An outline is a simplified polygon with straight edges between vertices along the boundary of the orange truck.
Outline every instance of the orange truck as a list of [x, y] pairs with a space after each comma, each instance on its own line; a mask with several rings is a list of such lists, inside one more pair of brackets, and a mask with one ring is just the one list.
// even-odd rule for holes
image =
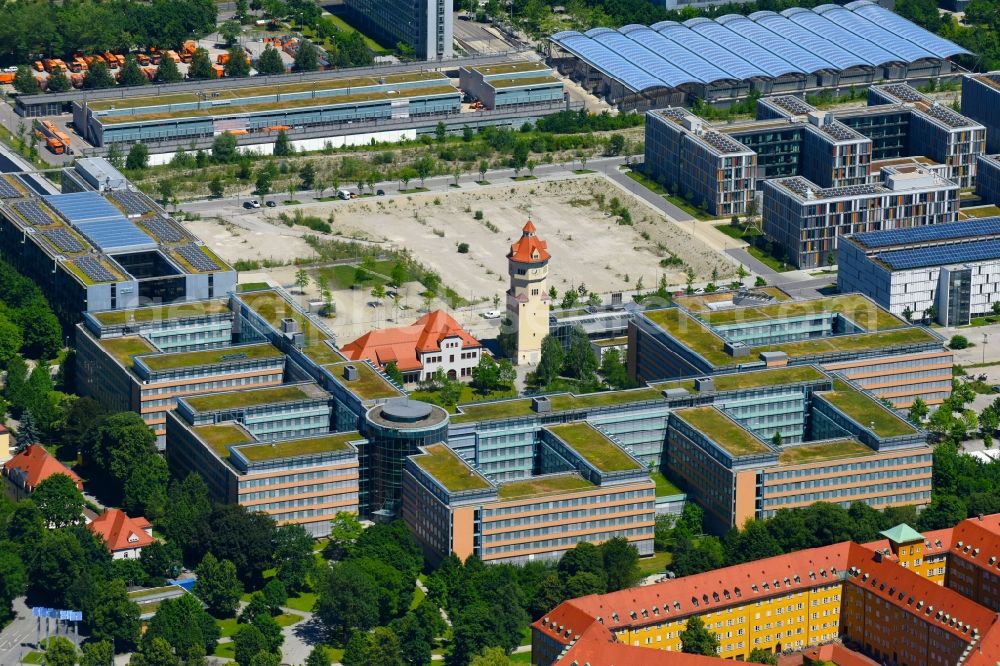
[[72, 87], [77, 88], [82, 88], [83, 84], [83, 74], [75, 73], [70, 75], [70, 80]]
[[110, 52], [106, 51], [102, 57], [109, 69], [114, 69], [118, 68], [118, 61], [116, 56]]
[[0, 72], [0, 85], [5, 84], [12, 84], [15, 77], [15, 73], [4, 72]]
[[220, 65], [212, 65], [212, 68], [217, 78], [222, 78], [224, 75], [224, 67]]
[[144, 67], [150, 65], [150, 58], [147, 54], [141, 53], [135, 54], [139, 64]]
[[217, 65], [225, 65], [228, 61], [229, 57], [229, 53], [222, 53], [217, 56]]
[[169, 50], [165, 52], [164, 56], [170, 58], [176, 63], [180, 63], [181, 59], [176, 52], [172, 50]]
[[65, 145], [61, 141], [57, 139], [49, 136], [46, 140], [46, 145], [49, 150], [54, 154], [63, 154], [65, 151]]

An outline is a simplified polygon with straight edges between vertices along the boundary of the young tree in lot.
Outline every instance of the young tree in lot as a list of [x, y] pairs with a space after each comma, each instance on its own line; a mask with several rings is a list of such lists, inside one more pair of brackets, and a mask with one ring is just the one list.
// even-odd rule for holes
[[183, 80], [183, 76], [180, 71], [175, 61], [171, 58], [163, 57], [158, 66], [154, 80], [159, 83], [174, 83]]
[[129, 87], [146, 85], [149, 81], [146, 75], [139, 66], [135, 56], [129, 55], [126, 59], [125, 65], [121, 70], [119, 77], [119, 85]]
[[481, 182], [485, 180], [486, 174], [489, 168], [489, 161], [484, 159], [479, 162], [478, 169], [479, 174]]
[[[197, 80], [212, 79], [216, 78], [216, 74], [213, 68], [208, 51], [203, 48], [197, 48], [193, 54], [188, 73], [188, 78]], [[162, 62], [169, 59], [164, 55], [161, 61], [162, 68]]]
[[114, 87], [116, 83], [103, 60], [95, 59], [84, 76], [83, 79], [83, 87], [86, 89], [104, 89]]
[[286, 131], [281, 129], [276, 136], [273, 152], [274, 156], [287, 156], [293, 154], [294, 151], [289, 139]]
[[299, 171], [299, 175], [301, 186], [303, 190], [310, 190], [314, 189], [316, 182], [316, 172], [315, 168], [311, 162], [307, 162]]
[[262, 169], [257, 172], [255, 183], [255, 190], [257, 194], [263, 198], [267, 196], [270, 193], [272, 184], [272, 176], [267, 170]]
[[242, 33], [242, 27], [238, 20], [231, 20], [224, 21], [219, 27], [219, 35], [223, 38], [224, 42], [227, 47], [234, 45], [237, 41]]
[[235, 136], [228, 132], [223, 132], [214, 139], [212, 146], [212, 156], [214, 161], [224, 164], [233, 162], [238, 156], [237, 140]]
[[197, 580], [194, 589], [194, 594], [205, 603], [212, 614], [218, 617], [233, 617], [243, 591], [243, 588], [236, 574], [236, 567], [228, 560], [219, 561], [212, 553], [207, 553], [196, 570]]
[[249, 76], [250, 72], [250, 66], [246, 52], [241, 46], [232, 46], [228, 52], [228, 59], [224, 66], [224, 72], [227, 77], [239, 78]]
[[709, 656], [716, 656], [719, 643], [718, 636], [714, 633], [707, 630], [703, 620], [696, 615], [687, 620], [685, 630], [679, 633], [682, 645], [682, 652], [689, 654], [695, 654]]
[[434, 168], [435, 159], [428, 157], [423, 157], [415, 161], [414, 166], [415, 171], [421, 182], [421, 187], [424, 187], [426, 177], [428, 177]]
[[607, 148], [607, 154], [612, 156], [621, 155], [625, 148], [625, 139], [623, 135], [615, 133], [617, 134], [612, 134], [608, 141]]
[[35, 94], [40, 92], [38, 81], [33, 74], [31, 68], [27, 65], [21, 65], [18, 68], [14, 78], [13, 86], [18, 93], [25, 94]]
[[225, 188], [220, 176], [216, 175], [209, 183], [209, 190], [212, 196], [220, 199], [225, 193]]
[[77, 524], [81, 521], [84, 504], [83, 496], [72, 479], [64, 474], [54, 474], [40, 483], [32, 495], [32, 500], [37, 504], [43, 519], [47, 525], [57, 528]]
[[258, 61], [256, 68], [259, 74], [266, 75], [276, 75], [285, 73], [285, 66], [278, 50], [269, 44], [265, 48]]
[[58, 66], [54, 66], [46, 83], [46, 91], [52, 93], [66, 92], [71, 88], [70, 81], [66, 76], [64, 70]]
[[535, 372], [537, 383], [541, 386], [545, 386], [549, 384], [557, 377], [562, 370], [565, 356], [561, 345], [558, 339], [551, 335], [547, 335], [542, 342], [540, 360]]
[[308, 39], [302, 39], [300, 43], [294, 59], [294, 66], [295, 70], [300, 72], [307, 71], [315, 71], [319, 69], [319, 62], [317, 48]]
[[295, 275], [295, 284], [299, 289], [300, 293], [304, 293], [305, 288], [310, 284], [310, 278], [308, 272], [303, 269], [299, 269]]
[[142, 170], [147, 168], [149, 160], [149, 152], [148, 147], [143, 143], [139, 142], [132, 145], [127, 156], [125, 164], [126, 169], [133, 170]]

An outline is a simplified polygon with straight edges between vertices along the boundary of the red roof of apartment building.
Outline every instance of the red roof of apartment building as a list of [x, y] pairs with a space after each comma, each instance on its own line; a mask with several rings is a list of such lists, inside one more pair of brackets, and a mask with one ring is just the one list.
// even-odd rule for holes
[[547, 242], [538, 238], [536, 234], [536, 229], [533, 223], [529, 220], [522, 230], [522, 237], [516, 242], [512, 244], [511, 249], [507, 256], [511, 260], [522, 263], [540, 263], [548, 260], [551, 256], [547, 250]]
[[[601, 666], [636, 663], [704, 666], [721, 661], [705, 657], [689, 662], [676, 653], [619, 644], [612, 633], [617, 630], [661, 623], [672, 618], [684, 618], [820, 585], [840, 581], [865, 591], [969, 643], [973, 648], [966, 666], [996, 666], [996, 656], [1000, 654], [1000, 624], [997, 613], [956, 592], [895, 563], [895, 558], [884, 554], [888, 539], [864, 545], [845, 542], [796, 552], [645, 586], [568, 600], [535, 622], [531, 627], [567, 647], [556, 663]], [[952, 529], [924, 533], [925, 555], [939, 553], [952, 546], [952, 551], [987, 565], [994, 556], [993, 567], [1000, 563], [1000, 514], [964, 521]], [[870, 662], [846, 650], [836, 656], [847, 666], [862, 666]]]
[[340, 348], [341, 352], [350, 360], [369, 360], [382, 367], [391, 361], [396, 363], [397, 368], [402, 371], [419, 370], [422, 366], [418, 355], [441, 350], [441, 342], [448, 338], [457, 337], [461, 339], [463, 349], [478, 348], [482, 346], [480, 342], [461, 327], [456, 320], [441, 309], [422, 316], [414, 325], [372, 331]]
[[[841, 666], [879, 666], [877, 662], [867, 657], [836, 643], [827, 645], [806, 649], [801, 655], [814, 661], [829, 662]], [[779, 657], [779, 666], [782, 663]]]
[[151, 524], [143, 517], [132, 518], [119, 509], [108, 509], [89, 524], [88, 528], [96, 534], [102, 537], [111, 552], [136, 548], [142, 548], [152, 543], [154, 539], [145, 531], [151, 528]]
[[75, 483], [78, 489], [82, 491], [83, 487], [82, 481], [78, 475], [52, 456], [40, 444], [34, 444], [26, 447], [3, 465], [3, 474], [9, 476], [15, 469], [22, 474], [25, 487], [29, 492], [34, 490], [41, 482], [55, 474], [63, 474], [71, 478]]

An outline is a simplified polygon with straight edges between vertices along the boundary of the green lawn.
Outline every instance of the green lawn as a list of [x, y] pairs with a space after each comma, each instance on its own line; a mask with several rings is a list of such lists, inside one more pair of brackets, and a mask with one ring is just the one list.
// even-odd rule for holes
[[274, 618], [277, 624], [281, 627], [285, 627], [293, 625], [297, 623], [303, 619], [303, 616], [297, 614], [287, 613], [282, 613]]
[[43, 653], [36, 651], [30, 651], [21, 659], [21, 663], [26, 664], [41, 664], [43, 660]]
[[443, 444], [437, 443], [425, 447], [426, 453], [413, 457], [413, 461], [423, 470], [435, 479], [450, 492], [460, 492], [476, 490], [488, 490], [490, 486], [488, 482], [464, 463], [459, 457]]
[[415, 586], [414, 595], [410, 604], [409, 609], [412, 610], [416, 608], [426, 597], [426, 594], [420, 588]]
[[230, 641], [231, 642], [221, 643], [217, 644], [215, 651], [213, 652], [213, 656], [228, 659], [235, 659], [235, 647], [234, 643]]
[[715, 229], [734, 239], [748, 241], [752, 238], [760, 234], [758, 230], [745, 227], [742, 225], [735, 226], [731, 224], [717, 224]]
[[675, 414], [705, 436], [721, 446], [734, 457], [750, 455], [765, 454], [771, 450], [750, 433], [715, 407], [693, 407], [678, 410]]
[[866, 395], [849, 387], [846, 383], [837, 381], [835, 385], [836, 391], [818, 394], [861, 425], [872, 430], [878, 437], [889, 437], [910, 434], [915, 432], [915, 428], [911, 425], [871, 399]]
[[638, 171], [629, 170], [625, 172], [627, 176], [648, 189], [662, 196], [668, 201], [697, 219], [702, 220], [708, 220], [715, 219], [712, 215], [692, 205], [682, 198], [671, 194], [661, 185], [644, 174]]
[[573, 422], [571, 423], [548, 426], [548, 430], [565, 442], [597, 469], [603, 472], [613, 472], [639, 468], [638, 464], [604, 434], [586, 422]]
[[289, 598], [284, 606], [294, 610], [305, 612], [312, 612], [317, 598], [316, 594], [312, 592], [301, 592], [298, 596]]
[[[514, 389], [482, 393], [468, 384], [463, 384], [462, 391], [458, 400], [458, 404], [488, 400], [498, 400], [516, 397], [517, 393]], [[447, 408], [450, 412], [454, 412], [456, 408], [442, 404], [438, 393], [429, 391], [415, 391], [410, 394], [411, 399], [419, 400]]]
[[389, 276], [397, 262], [393, 261], [375, 261], [372, 267], [372, 272], [368, 273], [367, 279], [361, 281], [357, 280], [359, 266], [351, 265], [341, 265], [319, 269], [315, 271], [316, 276], [327, 280], [330, 290], [354, 288], [356, 286], [369, 289], [377, 285], [386, 285], [388, 280], [379, 275]]
[[525, 480], [508, 482], [501, 485], [499, 491], [499, 499], [504, 500], [510, 500], [556, 493], [565, 493], [587, 489], [595, 487], [592, 483], [574, 474], [561, 476], [549, 477], [537, 477]]
[[359, 32], [364, 39], [365, 45], [377, 55], [387, 55], [393, 52], [391, 48], [384, 46], [374, 39], [370, 37], [360, 30], [351, 25], [341, 16], [335, 14], [331, 14], [327, 16], [340, 30], [348, 32]]
[[518, 664], [531, 665], [531, 651], [526, 652], [516, 653], [509, 655], [509, 662], [512, 664]]
[[644, 576], [664, 572], [666, 568], [672, 561], [672, 554], [668, 552], [656, 552], [653, 556], [639, 559], [639, 567]]
[[236, 632], [238, 627], [237, 618], [234, 617], [216, 621], [220, 629], [220, 637], [224, 638], [233, 636]]
[[750, 244], [746, 249], [749, 254], [769, 267], [777, 272], [785, 272], [794, 270], [793, 266], [781, 261]]
[[783, 465], [795, 465], [847, 457], [855, 457], [871, 455], [876, 451], [854, 440], [847, 439], [838, 441], [816, 444], [791, 445], [784, 447], [779, 457], [779, 463]]

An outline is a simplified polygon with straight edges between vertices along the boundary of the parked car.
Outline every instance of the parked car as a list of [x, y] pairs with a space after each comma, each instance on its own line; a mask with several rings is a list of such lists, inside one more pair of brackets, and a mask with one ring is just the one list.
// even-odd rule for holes
[[992, 389], [994, 393], [1000, 393], [1000, 385], [993, 385]]
[[243, 203], [243, 207], [246, 209], [252, 209], [253, 207], [251, 201], [247, 201]]
[[494, 310], [488, 310], [482, 313], [482, 317], [489, 320], [494, 319], [499, 319], [502, 314], [500, 311]]
[[261, 205], [260, 201], [256, 200], [251, 200], [250, 205], [251, 203], [251, 207], [255, 209], [260, 209]]
[[275, 201], [271, 200], [266, 202], [266, 206], [271, 208], [276, 207], [276, 205]]
[[379, 189], [376, 191], [376, 195], [379, 196], [385, 196], [386, 194], [384, 190], [383, 189]]
[[13, 65], [7, 67], [2, 70], [6, 73], [16, 73], [18, 69], [18, 67]]

